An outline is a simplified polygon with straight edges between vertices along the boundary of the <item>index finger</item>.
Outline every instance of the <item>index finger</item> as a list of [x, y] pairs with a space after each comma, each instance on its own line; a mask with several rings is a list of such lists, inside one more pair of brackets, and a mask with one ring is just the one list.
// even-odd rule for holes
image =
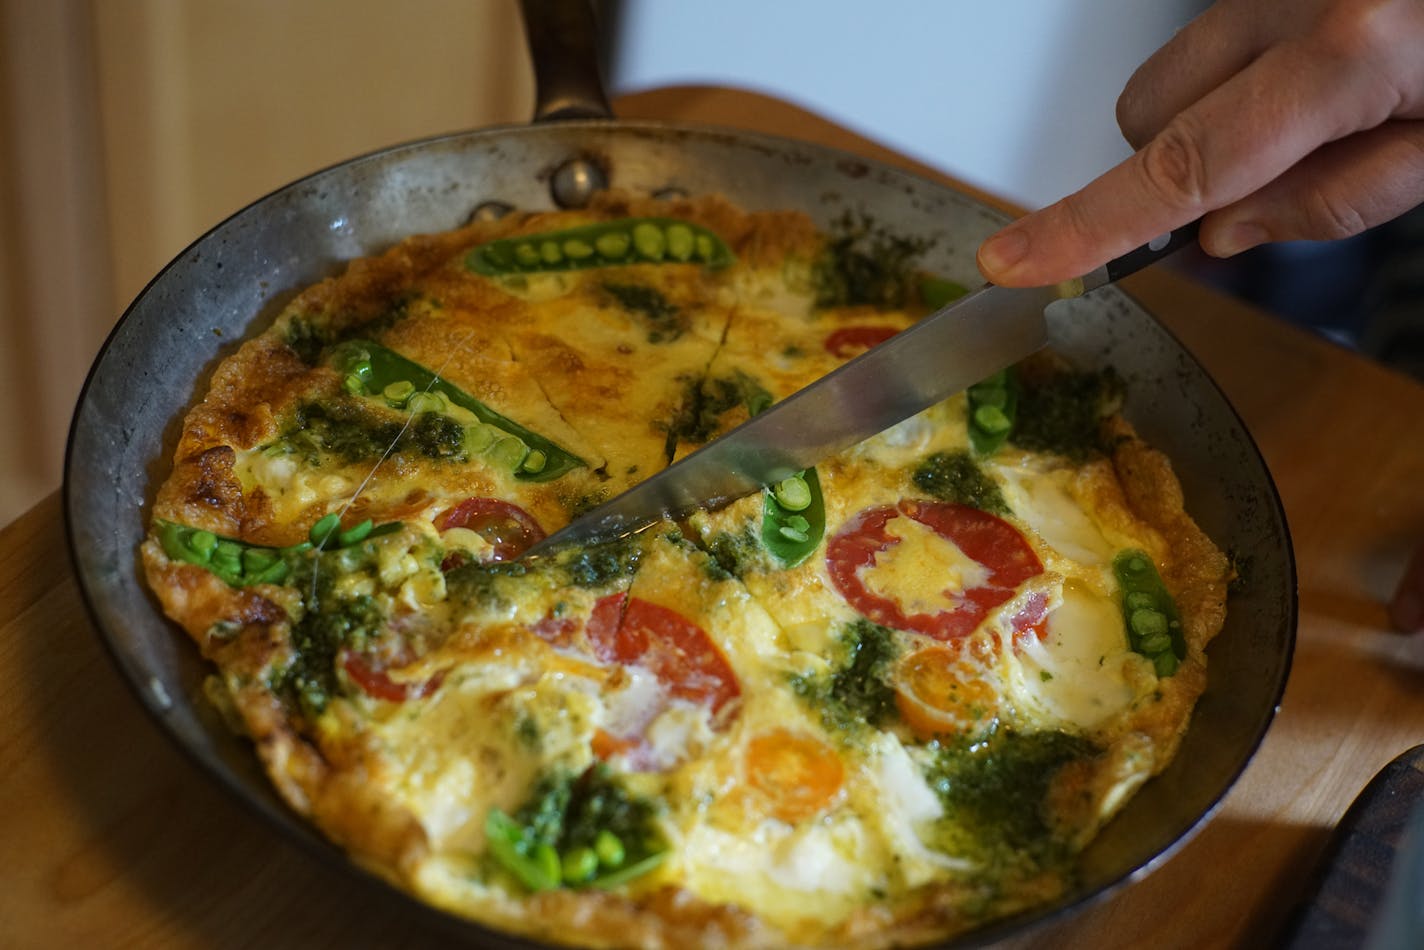
[[1009, 286], [1045, 285], [1079, 276], [1159, 235], [1222, 208], [1264, 186], [1323, 143], [1386, 120], [1390, 99], [1379, 75], [1305, 38], [1273, 46], [1240, 72], [1177, 115], [1147, 145], [1078, 192], [1009, 226], [985, 242], [979, 253], [980, 269], [990, 281]]

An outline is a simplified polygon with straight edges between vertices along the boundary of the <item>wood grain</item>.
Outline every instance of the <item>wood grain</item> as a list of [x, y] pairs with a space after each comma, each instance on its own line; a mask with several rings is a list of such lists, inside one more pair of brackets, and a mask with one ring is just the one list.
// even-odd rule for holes
[[[1388, 632], [1383, 603], [1402, 570], [1408, 545], [1424, 535], [1424, 387], [1159, 267], [1130, 280], [1127, 288], [1176, 333], [1212, 373], [1245, 420], [1276, 477], [1295, 537], [1302, 606], [1299, 645], [1283, 708], [1260, 751], [1215, 818], [1149, 877], [1053, 927], [1004, 944], [1016, 948], [1252, 947], [1269, 944], [1308, 886], [1331, 829], [1371, 776], [1424, 735], [1424, 641]], [[411, 947], [446, 942], [398, 903], [280, 839], [184, 759], [148, 720], [110, 662], [86, 618], [65, 554], [58, 496], [51, 496], [0, 534], [0, 814], [0, 946], [289, 947], [320, 945]], [[830, 144], [934, 174], [789, 104], [734, 90], [673, 89], [625, 98], [619, 113], [762, 129]]]

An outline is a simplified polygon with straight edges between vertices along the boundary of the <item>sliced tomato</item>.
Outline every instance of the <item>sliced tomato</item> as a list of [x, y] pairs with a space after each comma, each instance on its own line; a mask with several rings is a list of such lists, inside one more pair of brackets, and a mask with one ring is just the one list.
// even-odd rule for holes
[[[471, 497], [447, 510], [435, 519], [435, 528], [442, 532], [455, 528], [466, 528], [477, 533], [492, 545], [491, 561], [513, 560], [547, 535], [530, 513], [513, 504], [497, 499], [485, 497]], [[460, 555], [451, 555], [443, 566], [447, 570], [464, 561]]]
[[748, 785], [765, 806], [765, 812], [787, 823], [796, 823], [820, 815], [832, 807], [840, 796], [845, 776], [844, 766], [833, 748], [814, 736], [786, 729], [778, 729], [753, 737], [747, 744], [744, 761]]
[[828, 335], [823, 344], [826, 351], [839, 358], [848, 358], [859, 354], [889, 339], [898, 332], [894, 327], [883, 326], [859, 325], [840, 328]]
[[955, 735], [980, 731], [989, 724], [997, 713], [998, 692], [986, 676], [995, 651], [997, 639], [973, 638], [924, 648], [904, 657], [896, 666], [893, 678], [898, 712], [918, 737], [928, 738], [938, 735]]
[[[979, 509], [952, 503], [907, 499], [894, 506], [875, 507], [859, 513], [827, 543], [827, 569], [836, 589], [851, 606], [873, 622], [897, 629], [921, 633], [942, 641], [965, 636], [977, 628], [990, 612], [1012, 598], [1024, 582], [1043, 572], [1043, 566], [1024, 537], [1010, 523]], [[945, 590], [945, 596], [954, 606], [934, 613], [909, 613], [891, 592], [877, 593], [868, 588], [862, 579], [863, 572], [900, 541], [888, 530], [891, 521], [906, 516], [930, 528], [989, 571], [984, 584], [962, 590]], [[1039, 598], [1036, 606], [1022, 610], [1009, 623], [1016, 632], [1043, 621], [1046, 600]]]
[[705, 631], [683, 615], [663, 606], [618, 592], [599, 599], [591, 612], [586, 631], [595, 654], [602, 661], [641, 666], [651, 671], [672, 695], [709, 706], [714, 715], [740, 694], [740, 686], [729, 663]]
[[342, 665], [348, 677], [366, 693], [374, 698], [391, 702], [401, 702], [411, 699], [423, 698], [435, 692], [443, 680], [443, 675], [439, 674], [420, 682], [401, 682], [391, 679], [385, 668], [378, 665], [366, 655], [348, 650], [343, 656]]

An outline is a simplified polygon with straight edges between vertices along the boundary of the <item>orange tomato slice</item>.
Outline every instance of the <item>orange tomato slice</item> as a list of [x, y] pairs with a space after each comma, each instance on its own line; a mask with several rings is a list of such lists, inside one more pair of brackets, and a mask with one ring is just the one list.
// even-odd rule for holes
[[978, 732], [991, 722], [997, 710], [997, 695], [993, 686], [983, 678], [983, 664], [995, 648], [989, 641], [976, 639], [966, 646], [955, 645], [926, 647], [903, 658], [897, 666], [894, 677], [897, 707], [903, 719], [920, 738]]
[[814, 736], [785, 729], [779, 729], [753, 737], [748, 743], [745, 754], [745, 766], [748, 785], [757, 795], [771, 816], [792, 824], [812, 818], [830, 809], [839, 800], [845, 777], [844, 766], [835, 750]]

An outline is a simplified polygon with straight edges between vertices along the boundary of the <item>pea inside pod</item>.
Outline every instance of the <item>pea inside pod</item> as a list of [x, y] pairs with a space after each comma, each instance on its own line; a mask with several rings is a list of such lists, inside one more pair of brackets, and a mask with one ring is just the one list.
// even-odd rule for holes
[[389, 406], [416, 413], [445, 413], [451, 404], [465, 409], [479, 420], [465, 430], [463, 447], [472, 454], [486, 454], [496, 464], [511, 471], [518, 480], [549, 481], [585, 464], [583, 460], [550, 440], [505, 417], [437, 374], [385, 347], [370, 341], [352, 340], [339, 346], [333, 356], [334, 365], [344, 373], [345, 389], [353, 395], [382, 398]]
[[473, 272], [489, 276], [538, 272], [553, 272], [644, 263], [694, 263], [713, 268], [725, 267], [735, 259], [728, 245], [714, 232], [695, 223], [667, 217], [639, 217], [496, 240], [475, 247], [466, 256], [466, 267]]

